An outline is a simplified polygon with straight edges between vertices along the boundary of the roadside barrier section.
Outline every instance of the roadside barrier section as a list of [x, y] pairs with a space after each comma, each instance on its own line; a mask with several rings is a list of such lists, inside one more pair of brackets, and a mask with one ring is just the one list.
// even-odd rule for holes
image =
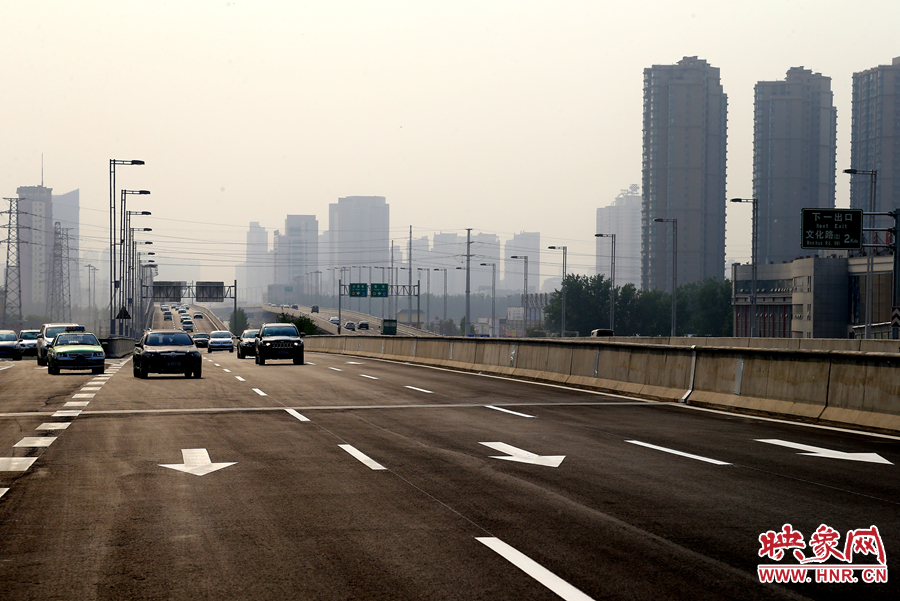
[[[664, 345], [639, 339], [576, 339], [568, 340], [381, 337], [377, 338], [316, 336], [305, 339], [309, 351], [353, 354], [568, 385], [662, 401], [683, 401], [696, 405], [759, 414], [787, 416], [813, 422], [852, 426], [895, 433], [900, 432], [900, 349], [896, 340], [848, 340], [754, 339], [705, 339], [685, 338], [671, 339], [681, 344]], [[859, 351], [868, 348], [893, 352]]]

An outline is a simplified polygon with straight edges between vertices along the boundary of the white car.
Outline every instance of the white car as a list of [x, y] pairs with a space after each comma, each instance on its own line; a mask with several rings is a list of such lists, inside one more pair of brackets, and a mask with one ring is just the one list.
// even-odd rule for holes
[[338, 325], [340, 324], [340, 320], [337, 316], [333, 316], [329, 320], [331, 324]]
[[234, 352], [234, 344], [231, 332], [227, 331], [213, 331], [210, 336], [207, 348], [209, 354], [216, 350], [227, 350], [230, 352]]

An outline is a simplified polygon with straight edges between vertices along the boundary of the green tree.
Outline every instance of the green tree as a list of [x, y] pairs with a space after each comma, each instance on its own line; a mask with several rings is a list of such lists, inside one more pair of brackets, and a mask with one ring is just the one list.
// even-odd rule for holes
[[[566, 332], [577, 331], [580, 336], [588, 336], [593, 329], [609, 327], [609, 304], [610, 282], [601, 275], [589, 276], [573, 274], [568, 274], [565, 279], [566, 291]], [[562, 295], [560, 290], [555, 290], [545, 308], [545, 327], [553, 335], [558, 335], [561, 327], [562, 303]]]
[[691, 334], [699, 336], [707, 336], [720, 337], [733, 335], [732, 287], [730, 280], [720, 282], [710, 278], [705, 280], [684, 285], [678, 288], [678, 334]]
[[233, 311], [229, 319], [229, 328], [232, 333], [239, 336], [249, 325], [249, 321], [245, 311], [239, 307], [234, 311]]
[[282, 323], [293, 323], [297, 328], [299, 332], [308, 335], [314, 335], [318, 333], [318, 329], [314, 322], [309, 318], [305, 316], [294, 316], [282, 313], [278, 317], [278, 321]]

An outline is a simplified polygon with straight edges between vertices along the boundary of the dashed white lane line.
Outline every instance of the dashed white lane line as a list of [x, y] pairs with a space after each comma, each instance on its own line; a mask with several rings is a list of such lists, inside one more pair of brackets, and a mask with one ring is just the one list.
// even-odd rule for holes
[[96, 392], [101, 390], [101, 386], [95, 386], [93, 387], [84, 387], [80, 389], [80, 392]]
[[337, 445], [372, 470], [386, 470], [386, 468], [352, 446], [347, 444]]
[[687, 453], [635, 440], [626, 440], [625, 442], [664, 452], [705, 462], [717, 465], [732, 465], [729, 463], [705, 457]]
[[63, 430], [67, 428], [72, 422], [47, 422], [49, 423], [44, 423], [37, 427], [36, 430]]
[[49, 447], [56, 439], [56, 437], [25, 437], [13, 446], [16, 448], [38, 448]]
[[342, 372], [343, 370], [338, 368], [332, 367], [327, 368], [335, 371]]
[[405, 388], [406, 388], [414, 390], [425, 393], [431, 394], [434, 392], [427, 390], [411, 386], [405, 386]]
[[32, 465], [36, 461], [37, 457], [0, 457], [0, 472], [23, 472], [28, 470]]
[[252, 390], [261, 396], [268, 396], [268, 395], [259, 389], [257, 388], [253, 388]]
[[485, 407], [487, 408], [518, 416], [528, 418], [535, 418], [536, 416], [529, 415], [522, 413], [517, 412], [499, 407], [489, 405]]
[[77, 417], [83, 411], [79, 410], [61, 410], [56, 412], [50, 417]]
[[378, 380], [379, 378], [368, 375], [362, 374], [358, 374], [362, 377], [375, 380]]
[[214, 363], [214, 366], [219, 367], [221, 367], [221, 365], [217, 363]]
[[227, 373], [231, 373], [231, 370], [227, 369], [223, 369], [223, 371]]
[[566, 601], [592, 601], [592, 598], [559, 577], [519, 551], [495, 537], [476, 537], [477, 540], [523, 571], [544, 586]]
[[310, 421], [310, 420], [295, 410], [287, 407], [286, 412], [288, 413], [297, 419], [302, 422], [306, 422]]
[[77, 399], [91, 399], [96, 395], [93, 393], [76, 393], [78, 394], [74, 394], [72, 398]]
[[235, 376], [235, 378], [239, 381], [243, 382], [246, 381], [245, 379], [240, 376]]
[[86, 407], [91, 402], [89, 401], [69, 401], [64, 404], [64, 407]]
[[307, 365], [311, 365], [315, 366], [316, 364], [314, 363], [306, 362]]

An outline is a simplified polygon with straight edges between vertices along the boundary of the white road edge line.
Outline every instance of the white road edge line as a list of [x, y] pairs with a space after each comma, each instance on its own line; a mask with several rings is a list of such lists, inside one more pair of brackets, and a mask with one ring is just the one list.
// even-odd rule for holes
[[593, 598], [587, 595], [519, 551], [495, 537], [475, 537], [478, 541], [492, 550], [566, 601], [593, 601]]
[[291, 408], [286, 408], [285, 411], [297, 419], [302, 422], [309, 422], [310, 420], [295, 410]]
[[337, 445], [372, 470], [386, 470], [386, 468], [352, 446], [348, 444]]
[[406, 388], [418, 391], [425, 393], [431, 394], [434, 392], [427, 390], [411, 386], [405, 386], [405, 388]]
[[503, 412], [522, 417], [529, 418], [536, 418], [536, 416], [526, 414], [513, 411], [499, 407], [488, 405], [484, 407], [491, 409]]
[[253, 388], [252, 390], [261, 396], [268, 396], [268, 395], [259, 389], [257, 388]]
[[731, 465], [730, 463], [687, 453], [635, 440], [626, 440], [626, 442], [661, 451], [689, 458], [706, 462], [717, 465]]

